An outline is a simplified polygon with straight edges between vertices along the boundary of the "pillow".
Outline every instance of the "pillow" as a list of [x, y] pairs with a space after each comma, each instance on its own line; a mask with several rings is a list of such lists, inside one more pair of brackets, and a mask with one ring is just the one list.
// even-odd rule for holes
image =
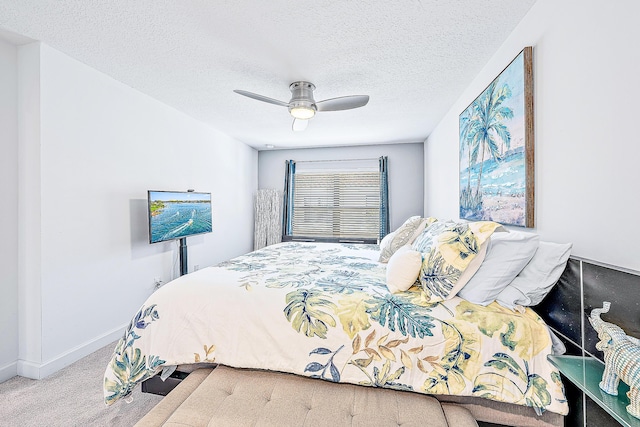
[[456, 223], [450, 220], [448, 221], [443, 221], [439, 222], [435, 221], [428, 226], [423, 229], [418, 235], [414, 237], [413, 241], [411, 244], [412, 249], [421, 252], [425, 252], [425, 250], [431, 247], [433, 243], [433, 239], [438, 236], [438, 234], [444, 230], [448, 227], [453, 227]]
[[507, 308], [514, 309], [516, 305], [531, 306], [539, 304], [550, 291], [558, 280], [565, 268], [572, 248], [572, 244], [560, 244], [540, 241], [536, 253], [530, 261], [518, 275], [496, 298], [499, 304]]
[[480, 267], [484, 260], [486, 255], [487, 249], [489, 242], [488, 238], [480, 247], [479, 251], [476, 255], [471, 261], [468, 267], [465, 269], [447, 297], [445, 299], [447, 300], [452, 298], [458, 294], [459, 292], [468, 282], [475, 274]]
[[[465, 284], [481, 264], [486, 248], [485, 244], [493, 232], [500, 227], [498, 223], [484, 221], [468, 223], [437, 222], [425, 229], [413, 244], [412, 248], [422, 253], [422, 263], [419, 276], [420, 284], [425, 297], [430, 302], [436, 302], [452, 298]], [[480, 254], [480, 259], [473, 262]]]
[[391, 249], [391, 243], [395, 238], [396, 234], [396, 230], [387, 234], [379, 243], [380, 253], [379, 257], [378, 262], [388, 262], [393, 252]]
[[386, 283], [390, 292], [394, 293], [408, 290], [417, 280], [420, 270], [422, 262], [422, 253], [412, 250], [409, 244], [401, 247], [393, 254], [389, 260], [386, 271]]
[[484, 261], [476, 273], [459, 293], [459, 296], [473, 303], [485, 306], [495, 301], [501, 291], [505, 289], [523, 269], [532, 258], [538, 248], [539, 238], [538, 234], [516, 231], [507, 231], [509, 232], [494, 233], [491, 238]]
[[394, 252], [406, 244], [410, 244], [421, 231], [429, 224], [436, 220], [432, 218], [423, 219], [419, 216], [412, 216], [403, 223], [398, 229], [384, 237], [380, 244], [380, 255], [378, 261], [384, 263], [388, 262]]
[[438, 221], [436, 218], [430, 217], [426, 217], [428, 218], [423, 218], [422, 221], [408, 241], [407, 244], [411, 245], [415, 240], [418, 236], [420, 236], [425, 229], [434, 223]]

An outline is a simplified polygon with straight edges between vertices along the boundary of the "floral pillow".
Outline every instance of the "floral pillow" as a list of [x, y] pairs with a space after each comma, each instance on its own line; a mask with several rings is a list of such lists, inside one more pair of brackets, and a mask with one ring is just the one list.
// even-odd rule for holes
[[417, 236], [428, 226], [437, 221], [435, 218], [426, 218], [424, 219], [419, 216], [412, 216], [403, 223], [398, 229], [384, 237], [380, 244], [380, 255], [378, 261], [383, 263], [387, 263], [393, 254], [401, 247], [407, 244], [411, 244], [415, 238]]
[[413, 243], [412, 249], [421, 252], [423, 260], [419, 276], [420, 284], [425, 295], [430, 302], [436, 302], [452, 298], [466, 283], [478, 269], [486, 252], [486, 247], [491, 234], [502, 226], [496, 222], [482, 221], [480, 222], [459, 223], [451, 222], [437, 222], [426, 228], [423, 232]]

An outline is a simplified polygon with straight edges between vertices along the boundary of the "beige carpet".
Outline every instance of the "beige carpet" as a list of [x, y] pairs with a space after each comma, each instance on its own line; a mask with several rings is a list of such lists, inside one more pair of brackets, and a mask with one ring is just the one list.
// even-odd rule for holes
[[0, 384], [0, 426], [6, 427], [53, 426], [110, 426], [125, 427], [133, 425], [161, 400], [161, 396], [141, 392], [139, 386], [132, 394], [134, 400], [130, 403], [121, 400], [109, 407], [104, 404], [102, 384], [105, 369], [115, 346], [115, 342], [42, 380], [33, 380], [20, 377], [15, 377]]

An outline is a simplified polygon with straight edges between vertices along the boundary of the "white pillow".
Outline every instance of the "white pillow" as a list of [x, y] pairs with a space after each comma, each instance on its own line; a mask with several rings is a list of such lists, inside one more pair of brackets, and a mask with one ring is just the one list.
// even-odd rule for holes
[[389, 291], [393, 293], [405, 291], [409, 289], [416, 281], [418, 277], [422, 263], [422, 256], [420, 252], [412, 250], [408, 244], [399, 248], [391, 257], [388, 262], [386, 272], [386, 281]]
[[501, 291], [505, 289], [523, 269], [532, 258], [538, 248], [539, 238], [538, 234], [516, 231], [496, 232], [491, 237], [484, 261], [476, 273], [459, 292], [459, 296], [473, 303], [485, 306], [495, 301]]
[[572, 248], [572, 244], [562, 244], [540, 241], [537, 251], [531, 260], [512, 282], [500, 292], [497, 298], [498, 303], [507, 308], [514, 309], [516, 305], [531, 306], [539, 304], [550, 291], [558, 280], [565, 268]]

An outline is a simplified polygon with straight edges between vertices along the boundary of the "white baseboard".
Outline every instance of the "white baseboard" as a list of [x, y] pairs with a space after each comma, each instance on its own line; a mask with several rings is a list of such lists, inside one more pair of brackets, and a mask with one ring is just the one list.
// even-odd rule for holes
[[17, 365], [17, 374], [23, 377], [33, 379], [41, 379], [40, 374], [40, 365], [28, 361], [22, 360], [18, 360]]
[[41, 364], [39, 364], [23, 360], [17, 360], [17, 375], [28, 378], [35, 379], [42, 379], [79, 360], [84, 357], [117, 340], [121, 337], [128, 324], [127, 323], [108, 332], [94, 339], [77, 346], [53, 359]]
[[0, 383], [12, 378], [19, 374], [17, 374], [17, 361], [9, 364], [0, 368]]

